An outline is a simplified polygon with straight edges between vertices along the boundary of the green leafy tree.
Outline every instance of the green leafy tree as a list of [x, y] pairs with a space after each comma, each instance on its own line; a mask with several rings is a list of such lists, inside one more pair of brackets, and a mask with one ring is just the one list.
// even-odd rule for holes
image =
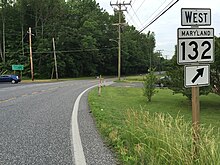
[[127, 75], [132, 74], [145, 73], [150, 67], [150, 62], [149, 64], [150, 59], [153, 55], [153, 51], [155, 47], [155, 37], [153, 32], [149, 32], [146, 34], [139, 34], [139, 32], [133, 27], [125, 27], [123, 32], [122, 35], [122, 72]]
[[146, 96], [148, 101], [151, 102], [152, 98], [155, 94], [157, 92], [156, 89], [156, 84], [155, 86], [157, 79], [155, 73], [154, 75], [154, 70], [150, 69], [149, 73], [147, 74], [146, 75], [144, 79], [142, 80], [144, 81], [143, 84], [144, 87], [143, 88], [144, 96]]
[[[1, 70], [7, 70], [11, 71], [11, 64], [21, 64], [25, 66], [23, 72], [24, 76], [30, 76], [29, 45], [29, 35], [27, 32], [30, 26], [32, 29], [32, 46], [35, 78], [50, 78], [54, 68], [52, 38], [55, 38], [56, 49], [59, 77], [68, 77], [93, 76], [98, 74], [111, 75], [117, 75], [118, 50], [118, 44], [115, 42], [110, 42], [109, 39], [113, 39], [117, 40], [118, 36], [117, 26], [112, 25], [118, 22], [118, 12], [112, 15], [101, 9], [95, 0], [49, 0], [45, 1], [41, 0], [0, 0], [0, 64]], [[132, 74], [144, 73], [150, 66], [150, 60], [153, 68], [156, 64], [154, 55], [155, 40], [154, 33], [150, 32], [146, 34], [141, 34], [132, 26], [126, 26], [122, 28], [122, 73], [127, 75]], [[122, 22], [126, 21], [123, 15]]]
[[215, 61], [211, 66], [211, 85], [213, 89], [213, 92], [219, 95], [220, 95], [220, 37], [215, 37]]

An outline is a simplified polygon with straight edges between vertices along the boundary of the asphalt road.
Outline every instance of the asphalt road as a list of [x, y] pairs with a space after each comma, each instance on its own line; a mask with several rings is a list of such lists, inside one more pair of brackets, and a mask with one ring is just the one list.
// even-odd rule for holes
[[[71, 117], [75, 100], [79, 94], [87, 88], [98, 83], [98, 80], [81, 80], [77, 81], [71, 81], [55, 83], [25, 84], [21, 84], [5, 85], [0, 87], [0, 164], [9, 165], [39, 164], [40, 165], [62, 165], [75, 164], [74, 151], [72, 140], [76, 140], [72, 138], [71, 126]], [[114, 157], [110, 150], [106, 148], [96, 129], [90, 113], [87, 102], [87, 97], [88, 91], [81, 99], [78, 112], [78, 118], [79, 130], [86, 162], [89, 165], [111, 165], [116, 164]]]
[[0, 90], [1, 88], [12, 87], [24, 85], [21, 83], [13, 84], [10, 82], [0, 82]]

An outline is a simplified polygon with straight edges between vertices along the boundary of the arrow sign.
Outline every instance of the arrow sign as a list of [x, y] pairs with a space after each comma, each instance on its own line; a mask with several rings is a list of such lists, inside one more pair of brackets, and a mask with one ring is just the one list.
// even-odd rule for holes
[[184, 83], [185, 87], [206, 86], [208, 86], [210, 83], [210, 65], [200, 65], [194, 66], [196, 65], [193, 65], [189, 66], [185, 66], [184, 69]]
[[192, 83], [196, 83], [195, 82], [199, 77], [203, 77], [204, 69], [205, 68], [199, 68], [201, 69], [197, 69], [197, 75], [192, 79]]

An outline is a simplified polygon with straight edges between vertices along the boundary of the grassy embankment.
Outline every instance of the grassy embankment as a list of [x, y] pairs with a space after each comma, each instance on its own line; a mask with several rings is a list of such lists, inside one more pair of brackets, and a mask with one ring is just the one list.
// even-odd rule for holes
[[93, 90], [89, 95], [89, 102], [92, 112], [92, 113], [96, 120], [97, 126], [109, 145], [115, 150], [122, 165], [123, 164], [128, 164], [132, 165], [137, 164], [206, 164], [220, 164], [220, 160], [219, 156], [220, 150], [220, 136], [219, 132], [220, 124], [220, 97], [216, 95], [212, 94], [200, 97], [201, 105], [201, 122], [202, 126], [200, 135], [199, 154], [196, 160], [193, 154], [191, 119], [191, 104], [186, 98], [179, 94], [174, 96], [171, 91], [167, 89], [159, 89], [158, 93], [153, 98], [151, 103], [147, 102], [144, 96], [141, 88], [103, 87], [101, 98], [97, 94], [97, 89]]

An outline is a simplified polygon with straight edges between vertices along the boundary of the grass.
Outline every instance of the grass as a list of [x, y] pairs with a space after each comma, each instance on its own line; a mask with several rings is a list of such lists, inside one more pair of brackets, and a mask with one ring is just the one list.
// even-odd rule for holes
[[[145, 77], [145, 74], [142, 75], [128, 76], [127, 75], [124, 79], [125, 82], [142, 82], [144, 77]], [[156, 75], [158, 79], [161, 77], [165, 76], [167, 74], [161, 74], [163, 73], [159, 74]]]
[[212, 94], [200, 97], [201, 103], [201, 124], [202, 122], [200, 142], [199, 146], [200, 152], [197, 159], [194, 158], [192, 154], [192, 149], [191, 108], [191, 104], [186, 98], [179, 94], [174, 96], [171, 91], [167, 89], [159, 89], [157, 94], [153, 97], [152, 102], [148, 103], [143, 95], [143, 90], [139, 88], [103, 87], [101, 98], [97, 95], [97, 89], [93, 90], [89, 95], [89, 103], [93, 114], [96, 120], [97, 125], [101, 133], [110, 145], [115, 149], [122, 164], [204, 164], [219, 164], [220, 160], [219, 156], [220, 150], [220, 137], [219, 133], [220, 123], [220, 97], [216, 95]]

